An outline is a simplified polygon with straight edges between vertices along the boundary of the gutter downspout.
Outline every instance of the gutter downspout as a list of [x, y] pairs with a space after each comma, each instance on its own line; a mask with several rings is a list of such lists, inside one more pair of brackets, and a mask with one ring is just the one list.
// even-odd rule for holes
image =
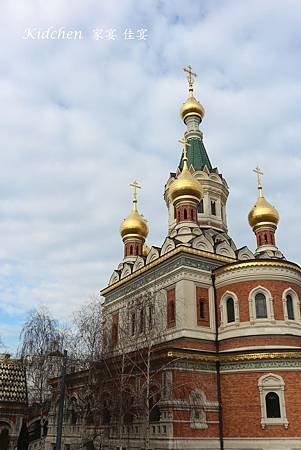
[[[220, 361], [217, 359], [216, 364], [217, 393], [219, 408], [219, 434], [220, 450], [224, 450], [224, 441], [223, 420], [223, 408], [222, 403], [221, 384], [220, 365]], [[216, 294], [215, 276], [213, 273], [211, 277], [212, 278], [213, 294], [214, 298], [215, 316], [215, 340], [216, 354], [219, 358], [219, 351], [218, 328], [218, 308]]]

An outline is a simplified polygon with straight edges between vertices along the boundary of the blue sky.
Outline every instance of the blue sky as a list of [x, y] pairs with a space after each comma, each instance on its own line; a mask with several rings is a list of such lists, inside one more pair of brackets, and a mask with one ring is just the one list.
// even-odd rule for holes
[[[301, 4], [299, 0], [231, 1], [145, 1], [53, 0], [47, 3], [39, 0], [16, 1], [2, 0], [0, 23], [1, 52], [0, 59], [0, 134], [1, 138], [0, 215], [0, 333], [9, 350], [15, 349], [20, 327], [30, 309], [44, 303], [59, 320], [66, 321], [82, 303], [105, 286], [111, 273], [122, 257], [122, 243], [118, 231], [121, 220], [129, 213], [131, 195], [129, 183], [137, 178], [143, 186], [139, 198], [139, 207], [149, 221], [150, 231], [148, 245], [161, 245], [167, 232], [167, 213], [163, 198], [163, 189], [170, 171], [175, 171], [181, 151], [178, 140], [186, 129], [179, 116], [179, 109], [188, 94], [183, 67], [190, 63], [197, 74], [196, 95], [207, 110], [202, 125], [205, 144], [213, 165], [218, 167], [229, 184], [230, 194], [227, 206], [229, 233], [239, 247], [247, 244], [254, 251], [255, 240], [247, 222], [247, 214], [256, 199], [256, 180], [252, 169], [258, 164], [263, 168], [265, 196], [280, 212], [280, 221], [277, 236], [278, 246], [289, 260], [300, 261], [299, 226], [301, 218], [299, 203], [301, 160], [301, 80], [301, 35], [300, 26]], [[83, 31], [83, 40], [57, 40], [23, 39], [26, 28], [45, 30], [50, 27]], [[116, 29], [117, 40], [94, 39], [93, 29]], [[147, 29], [147, 40], [125, 40], [122, 33], [129, 28], [135, 33], [140, 29]]]

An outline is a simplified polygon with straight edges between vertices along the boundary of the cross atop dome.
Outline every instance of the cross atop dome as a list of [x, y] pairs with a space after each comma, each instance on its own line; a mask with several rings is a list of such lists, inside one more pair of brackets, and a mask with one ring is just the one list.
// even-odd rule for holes
[[187, 78], [189, 85], [189, 91], [192, 96], [193, 93], [193, 84], [197, 75], [197, 74], [192, 71], [192, 68], [189, 64], [188, 66], [183, 68], [183, 69], [187, 74]]

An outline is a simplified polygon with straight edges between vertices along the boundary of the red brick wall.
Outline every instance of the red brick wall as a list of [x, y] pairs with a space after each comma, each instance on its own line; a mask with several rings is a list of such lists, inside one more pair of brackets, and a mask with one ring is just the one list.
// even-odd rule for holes
[[[300, 417], [301, 405], [301, 376], [300, 372], [289, 371], [276, 371], [275, 374], [280, 375], [283, 379], [285, 383], [285, 396], [286, 412], [289, 423], [288, 429], [285, 429], [283, 425], [266, 425], [265, 429], [261, 429], [261, 417], [260, 398], [258, 386], [258, 379], [265, 374], [265, 372], [251, 372], [229, 373], [221, 375], [222, 400], [224, 421], [224, 433], [225, 437], [260, 437], [264, 438], [287, 437], [301, 437]], [[266, 371], [267, 374], [274, 371]]]
[[[173, 373], [173, 380], [174, 398], [182, 400], [188, 400], [191, 392], [195, 389], [199, 389], [204, 392], [208, 401], [217, 401], [216, 374], [214, 373], [184, 371], [174, 370]], [[208, 429], [195, 429], [190, 427], [191, 411], [176, 409], [173, 413], [173, 421], [174, 437], [189, 437], [193, 438], [204, 437], [218, 437], [219, 433], [218, 427], [218, 423], [208, 424]], [[218, 422], [218, 411], [206, 412], [206, 420]]]
[[[176, 206], [176, 220], [177, 222], [188, 221], [196, 222], [197, 224], [197, 209], [196, 205], [188, 204], [181, 204], [180, 206]], [[185, 210], [186, 212], [186, 219], [185, 216]]]
[[[210, 327], [209, 302], [208, 289], [199, 287], [196, 287], [196, 298], [197, 320], [197, 325], [201, 326], [205, 326]], [[203, 317], [201, 317], [201, 301], [203, 305]]]
[[[277, 280], [263, 280], [259, 279], [257, 280], [243, 281], [235, 283], [230, 283], [227, 285], [217, 289], [217, 300], [219, 305], [222, 297], [225, 292], [228, 291], [234, 292], [238, 296], [240, 321], [245, 322], [250, 320], [249, 315], [249, 304], [248, 300], [250, 292], [256, 287], [261, 286], [269, 290], [273, 298], [274, 315], [276, 320], [284, 320], [282, 294], [284, 290], [290, 287], [295, 290], [301, 299], [301, 287], [293, 283]], [[220, 326], [220, 310], [218, 313], [218, 322]]]
[[252, 347], [257, 346], [276, 346], [274, 347], [283, 346], [290, 346], [301, 347], [301, 337], [288, 335], [264, 335], [262, 336], [249, 336], [234, 338], [229, 339], [220, 341], [219, 347], [220, 351], [242, 347], [246, 347], [248, 346]]

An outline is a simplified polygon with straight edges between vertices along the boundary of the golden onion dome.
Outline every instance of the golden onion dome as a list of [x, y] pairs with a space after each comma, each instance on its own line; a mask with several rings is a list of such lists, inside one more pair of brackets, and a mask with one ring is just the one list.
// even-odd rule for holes
[[183, 120], [188, 117], [194, 115], [198, 116], [202, 120], [204, 116], [205, 112], [204, 108], [198, 100], [191, 94], [186, 101], [182, 106], [180, 110], [180, 114]]
[[137, 238], [145, 240], [148, 234], [148, 227], [147, 222], [142, 215], [138, 214], [136, 203], [134, 200], [133, 208], [127, 218], [123, 220], [122, 224], [120, 226], [120, 233], [123, 240], [130, 238]]
[[120, 233], [123, 240], [130, 238], [137, 238], [145, 240], [149, 232], [147, 222], [145, 218], [141, 215], [138, 212], [136, 204], [137, 202], [135, 199], [133, 202], [133, 208], [128, 217], [124, 219], [120, 227]]
[[265, 226], [271, 226], [276, 228], [279, 221], [279, 216], [278, 212], [264, 197], [262, 191], [262, 187], [258, 185], [259, 195], [256, 203], [250, 211], [248, 215], [248, 220], [250, 225], [254, 231], [260, 227]]
[[143, 245], [142, 254], [144, 257], [148, 257], [147, 256], [150, 251], [150, 247], [145, 243]]
[[177, 203], [181, 201], [193, 201], [199, 203], [202, 197], [202, 189], [201, 184], [197, 180], [191, 173], [188, 168], [187, 163], [187, 157], [183, 159], [183, 170], [172, 183], [169, 188], [169, 194], [170, 198], [173, 203]]

